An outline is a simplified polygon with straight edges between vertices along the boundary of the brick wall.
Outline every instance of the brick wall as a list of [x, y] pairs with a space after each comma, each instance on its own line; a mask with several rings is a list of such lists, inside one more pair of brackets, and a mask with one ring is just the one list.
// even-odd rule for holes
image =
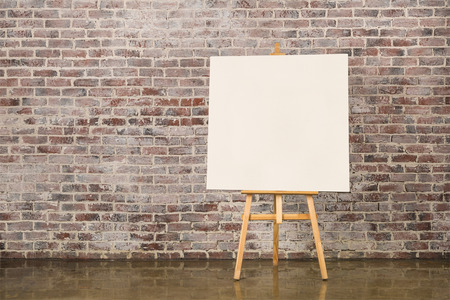
[[[209, 57], [217, 55], [268, 55], [278, 41], [286, 54], [349, 53], [351, 193], [321, 193], [316, 202], [323, 242], [327, 258], [433, 258], [447, 256], [450, 248], [449, 161], [449, 13], [445, 0], [357, 0], [353, 1], [159, 0], [1, 0], [0, 9], [0, 257], [103, 258], [235, 258], [244, 199], [238, 192], [205, 191], [208, 102]], [[315, 255], [310, 225], [306, 222], [285, 222], [280, 229], [280, 258], [307, 258]], [[246, 255], [250, 258], [271, 257], [271, 223], [250, 222]], [[305, 198], [286, 197], [284, 211], [307, 211]], [[272, 200], [262, 196], [254, 200], [253, 211], [270, 212]]]

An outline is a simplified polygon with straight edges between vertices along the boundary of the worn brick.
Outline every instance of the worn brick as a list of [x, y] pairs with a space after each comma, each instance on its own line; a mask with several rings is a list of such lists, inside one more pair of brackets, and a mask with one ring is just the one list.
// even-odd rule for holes
[[[443, 219], [448, 210], [448, 125], [448, 55], [446, 19], [448, 12], [442, 1], [203, 1], [143, 1], [77, 1], [5, 1], [1, 3], [0, 57], [0, 190], [0, 225], [1, 239], [8, 241], [1, 250], [5, 256], [32, 257], [37, 249], [52, 258], [129, 258], [134, 259], [233, 258], [241, 223], [239, 218], [245, 198], [237, 192], [206, 191], [206, 172], [209, 57], [217, 55], [267, 55], [277, 41], [288, 55], [305, 54], [347, 53], [349, 57], [350, 161], [352, 193], [322, 193], [318, 202], [319, 219], [325, 248], [330, 250], [330, 257], [353, 258], [434, 258], [448, 250], [448, 226]], [[300, 249], [295, 241], [310, 237], [310, 226], [293, 224], [285, 228], [285, 246], [280, 251], [280, 258], [311, 258], [312, 243], [304, 243]], [[261, 222], [250, 226], [248, 258], [270, 258], [271, 225]], [[263, 196], [254, 210], [265, 212], [271, 206]], [[285, 210], [308, 209], [290, 200]], [[140, 19], [141, 14], [151, 18], [153, 28]]]

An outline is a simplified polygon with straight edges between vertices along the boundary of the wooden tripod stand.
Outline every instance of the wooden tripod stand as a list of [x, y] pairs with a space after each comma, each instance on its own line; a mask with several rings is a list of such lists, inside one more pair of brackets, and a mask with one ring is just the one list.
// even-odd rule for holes
[[[278, 266], [278, 254], [279, 226], [283, 220], [311, 220], [312, 229], [315, 242], [318, 259], [322, 278], [324, 280], [328, 279], [324, 256], [319, 231], [317, 220], [317, 215], [315, 211], [312, 195], [318, 195], [318, 192], [306, 192], [296, 191], [292, 192], [270, 191], [242, 191], [243, 194], [246, 194], [246, 201], [243, 215], [242, 216], [243, 221], [235, 269], [234, 279], [239, 281], [241, 270], [248, 226], [248, 222], [252, 220], [269, 220], [274, 221], [273, 230], [273, 265]], [[282, 214], [282, 195], [306, 195], [309, 214]], [[253, 194], [270, 194], [274, 195], [274, 214], [250, 214], [252, 198]]]

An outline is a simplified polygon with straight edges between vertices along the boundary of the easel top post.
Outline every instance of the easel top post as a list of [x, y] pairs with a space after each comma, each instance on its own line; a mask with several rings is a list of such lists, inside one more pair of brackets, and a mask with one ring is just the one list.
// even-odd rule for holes
[[274, 52], [269, 55], [285, 55], [285, 53], [281, 52], [280, 49], [281, 45], [280, 47], [280, 43], [275, 43], [275, 52]]

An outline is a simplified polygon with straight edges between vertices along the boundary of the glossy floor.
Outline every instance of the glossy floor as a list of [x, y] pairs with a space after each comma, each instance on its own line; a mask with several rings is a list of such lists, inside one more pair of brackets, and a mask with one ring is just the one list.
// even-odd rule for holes
[[240, 282], [233, 280], [234, 261], [173, 261], [151, 262], [95, 261], [4, 260], [0, 260], [0, 299], [214, 299], [381, 299], [450, 299], [450, 261], [424, 260], [405, 260], [399, 261], [379, 260], [357, 261], [327, 261], [329, 281], [322, 281], [317, 261], [280, 261], [279, 266], [274, 268], [271, 261], [244, 261]]

